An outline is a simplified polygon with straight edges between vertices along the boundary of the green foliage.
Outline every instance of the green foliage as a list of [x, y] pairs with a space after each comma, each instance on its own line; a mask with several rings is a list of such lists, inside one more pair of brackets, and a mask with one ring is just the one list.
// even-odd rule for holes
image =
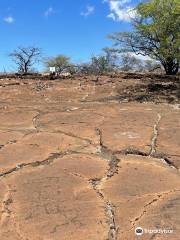
[[141, 61], [137, 58], [129, 53], [125, 53], [127, 54], [122, 54], [121, 59], [121, 70], [126, 71], [135, 70], [139, 70], [139, 66], [141, 65]]
[[106, 47], [106, 48], [101, 49], [104, 51], [104, 54], [108, 62], [108, 65], [112, 68], [116, 67], [117, 65], [117, 63], [119, 59], [119, 57], [116, 51], [114, 51], [114, 49]]
[[91, 66], [92, 72], [98, 74], [102, 74], [108, 71], [109, 69], [109, 64], [108, 59], [104, 56], [94, 56], [93, 58], [92, 56], [91, 62]]
[[121, 51], [128, 52], [132, 51], [137, 54], [140, 54], [145, 56], [149, 56], [153, 59], [160, 61], [164, 68], [167, 74], [175, 74], [179, 71], [180, 53], [180, 15], [179, 0], [152, 0], [147, 2], [139, 4], [136, 8], [136, 13], [137, 17], [133, 21], [135, 32], [124, 32], [114, 33], [111, 37], [115, 42], [115, 46], [121, 46]]
[[154, 61], [150, 60], [145, 60], [144, 63], [144, 67], [143, 65], [144, 70], [148, 72], [152, 72], [158, 70], [162, 69], [161, 68], [161, 65]]
[[94, 74], [103, 74], [113, 70], [116, 65], [116, 62], [118, 58], [117, 53], [113, 50], [109, 48], [104, 48], [103, 50], [103, 54], [98, 56], [93, 56], [91, 59], [91, 63], [89, 65], [89, 72], [93, 73]]
[[128, 53], [123, 53], [125, 54], [121, 54], [121, 65], [120, 69], [123, 71], [128, 71], [145, 72], [152, 72], [158, 70], [162, 69], [161, 68], [160, 63], [159, 65], [156, 61], [148, 60], [144, 60], [136, 57], [132, 54]]
[[61, 73], [65, 70], [66, 70], [71, 66], [70, 59], [69, 57], [62, 55], [58, 55], [58, 56], [51, 58], [47, 59], [45, 62], [45, 63], [48, 68], [51, 67], [55, 67], [57, 72], [60, 73]]

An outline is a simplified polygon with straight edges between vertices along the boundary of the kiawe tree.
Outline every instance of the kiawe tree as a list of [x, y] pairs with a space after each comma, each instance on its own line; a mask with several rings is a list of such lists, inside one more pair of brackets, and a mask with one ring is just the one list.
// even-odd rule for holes
[[117, 54], [113, 49], [109, 48], [105, 48], [101, 50], [103, 50], [103, 54], [97, 56], [93, 56], [89, 65], [89, 69], [91, 73], [96, 74], [104, 74], [108, 72], [110, 72], [114, 70], [116, 66], [116, 62], [118, 58]]
[[26, 74], [33, 70], [32, 69], [33, 65], [39, 61], [41, 54], [41, 50], [39, 48], [33, 47], [18, 47], [18, 49], [13, 51], [9, 56], [10, 56], [17, 66], [18, 68], [18, 72], [24, 74]]
[[55, 67], [57, 72], [60, 73], [61, 73], [66, 70], [69, 71], [67, 70], [71, 67], [72, 69], [72, 64], [70, 62], [70, 58], [64, 55], [60, 55], [50, 58], [46, 59], [45, 62], [46, 67]]
[[114, 51], [114, 49], [106, 47], [107, 48], [104, 48], [102, 49], [104, 53], [104, 55], [107, 61], [110, 68], [112, 69], [116, 67], [117, 67], [118, 63], [119, 57], [116, 51]]
[[107, 70], [108, 72], [110, 68], [108, 60], [106, 57], [107, 56], [93, 56], [91, 59], [91, 65], [92, 73], [97, 74], [102, 74], [107, 72]]
[[121, 70], [125, 71], [136, 70], [140, 70], [140, 66], [142, 65], [141, 62], [142, 61], [129, 53], [125, 53], [121, 55]]
[[166, 74], [171, 75], [177, 74], [179, 70], [180, 60], [180, 13], [179, 0], [152, 0], [147, 2], [139, 4], [135, 9], [136, 13], [136, 17], [132, 20], [134, 28], [134, 31], [130, 32], [120, 32], [112, 34], [110, 38], [114, 41], [117, 51], [122, 52], [132, 52], [146, 56], [147, 56], [160, 62], [165, 70]]

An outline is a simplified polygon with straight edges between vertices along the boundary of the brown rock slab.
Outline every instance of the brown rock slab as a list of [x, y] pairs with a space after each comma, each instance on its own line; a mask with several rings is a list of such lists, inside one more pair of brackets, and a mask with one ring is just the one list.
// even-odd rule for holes
[[12, 200], [8, 207], [11, 213], [9, 217], [4, 219], [1, 226], [1, 231], [0, 239], [14, 239], [13, 231], [19, 236], [19, 238], [36, 240], [44, 239], [63, 240], [79, 239], [82, 240], [84, 239], [105, 240], [108, 233], [108, 229], [104, 207], [104, 202], [99, 197], [90, 185], [87, 179], [90, 178], [102, 177], [102, 175], [106, 170], [106, 164], [101, 160], [102, 159], [75, 155], [73, 156], [67, 156], [48, 166], [41, 166], [34, 168], [28, 168], [14, 173], [7, 177], [6, 180], [11, 191], [11, 198]]
[[40, 162], [46, 159], [55, 153], [59, 153], [67, 151], [75, 150], [79, 150], [82, 148], [87, 146], [88, 144], [86, 141], [59, 133], [48, 133], [42, 132], [40, 133], [36, 133], [25, 136], [22, 140], [15, 144], [10, 144], [0, 150], [0, 172], [2, 173], [6, 172], [15, 167], [22, 164], [34, 163], [39, 161]]
[[104, 118], [98, 114], [94, 113], [90, 111], [84, 111], [78, 110], [74, 112], [64, 113], [52, 113], [46, 114], [39, 118], [38, 121], [38, 128], [43, 130], [48, 129], [56, 131], [60, 131], [74, 135], [83, 138], [88, 139], [96, 143], [99, 139], [96, 133], [95, 128], [102, 122]]
[[[136, 227], [140, 227], [148, 229], [155, 229], [159, 228], [162, 229], [166, 228], [175, 229], [171, 239], [177, 239], [180, 233], [178, 213], [176, 216], [176, 212], [180, 211], [179, 200], [180, 193], [179, 180], [179, 175], [177, 171], [165, 165], [158, 160], [149, 157], [133, 156], [120, 156], [121, 160], [119, 164], [118, 174], [116, 174], [101, 186], [104, 193], [107, 199], [110, 199], [115, 208], [115, 219], [117, 228], [119, 228], [118, 233], [118, 239], [136, 239], [135, 231]], [[142, 239], [152, 239], [152, 234], [147, 234], [142, 237]], [[168, 213], [168, 205], [171, 205]], [[159, 238], [163, 239], [164, 235]]]
[[87, 180], [92, 179], [100, 179], [104, 176], [106, 172], [108, 167], [108, 163], [101, 158], [95, 155], [85, 154], [73, 154], [65, 156], [62, 158], [56, 160], [60, 163], [62, 169], [73, 174], [77, 174], [82, 177], [86, 178]]
[[132, 149], [141, 151], [149, 154], [151, 147], [151, 141], [153, 137], [153, 131], [154, 125], [157, 119], [157, 115], [156, 112], [154, 113], [139, 109], [132, 109], [128, 111], [122, 111], [118, 116], [110, 118], [112, 120], [105, 121], [101, 128], [102, 134], [102, 144], [113, 151], [120, 151], [128, 149]]
[[20, 132], [14, 131], [0, 131], [0, 145], [3, 146], [7, 145], [8, 144], [15, 143], [24, 136], [24, 134]]
[[[88, 240], [150, 240], [179, 239], [180, 231], [179, 213], [180, 209], [179, 174], [178, 170], [179, 165], [180, 147], [179, 138], [180, 118], [179, 105], [163, 104], [170, 101], [178, 104], [178, 84], [169, 79], [141, 75], [128, 73], [121, 76], [100, 76], [97, 84], [94, 84], [95, 76], [85, 76], [74, 79], [63, 79], [55, 81], [14, 79], [0, 80], [0, 240], [69, 240], [73, 239]], [[144, 229], [173, 229], [173, 235], [145, 233], [140, 237], [135, 236], [135, 228], [140, 226]], [[160, 85], [163, 80], [165, 85], [161, 86], [162, 92], [157, 91], [155, 87]], [[149, 92], [150, 88], [156, 91]], [[148, 155], [145, 158], [139, 155]]]
[[4, 182], [2, 180], [0, 183], [0, 219], [4, 218], [3, 217], [3, 215], [9, 216], [8, 215], [8, 214], [5, 208], [5, 199], [6, 201], [5, 197], [7, 193], [8, 189]]
[[177, 111], [173, 113], [171, 110], [171, 113], [165, 115], [162, 119], [159, 125], [159, 134], [157, 144], [157, 152], [163, 155], [164, 154], [172, 163], [172, 164], [178, 168], [180, 168], [180, 121], [179, 112]]
[[24, 112], [17, 109], [13, 111], [4, 111], [0, 112], [0, 123], [1, 121], [0, 129], [13, 129], [17, 130], [28, 129], [26, 128], [30, 129], [34, 128], [33, 122], [33, 118], [37, 115], [37, 112], [32, 111], [28, 111]]

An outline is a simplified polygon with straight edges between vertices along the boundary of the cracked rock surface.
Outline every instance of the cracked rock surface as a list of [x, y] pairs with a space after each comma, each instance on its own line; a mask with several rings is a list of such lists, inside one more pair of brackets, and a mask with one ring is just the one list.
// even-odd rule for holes
[[[84, 78], [77, 80], [45, 81], [45, 88], [37, 91], [37, 82], [32, 80], [1, 80], [3, 86], [0, 91], [0, 240], [122, 240], [150, 239], [159, 240], [169, 239], [178, 240], [180, 235], [180, 179], [179, 175], [180, 161], [180, 106], [164, 103], [159, 104], [122, 101], [118, 93], [122, 85], [124, 89], [126, 83], [119, 79], [112, 81], [106, 77], [100, 77], [97, 85]], [[144, 229], [168, 229], [173, 230], [172, 234], [146, 233], [139, 237], [135, 236], [135, 230], [138, 226]]]

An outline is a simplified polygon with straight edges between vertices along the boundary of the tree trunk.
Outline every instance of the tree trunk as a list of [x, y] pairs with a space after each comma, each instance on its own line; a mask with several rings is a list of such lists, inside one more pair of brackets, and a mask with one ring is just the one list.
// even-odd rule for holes
[[28, 72], [28, 67], [27, 63], [25, 63], [24, 70], [24, 74], [27, 74]]
[[178, 63], [174, 65], [174, 64], [170, 62], [171, 63], [167, 63], [163, 65], [164, 68], [167, 75], [176, 75], [178, 73], [179, 69], [179, 64]]

